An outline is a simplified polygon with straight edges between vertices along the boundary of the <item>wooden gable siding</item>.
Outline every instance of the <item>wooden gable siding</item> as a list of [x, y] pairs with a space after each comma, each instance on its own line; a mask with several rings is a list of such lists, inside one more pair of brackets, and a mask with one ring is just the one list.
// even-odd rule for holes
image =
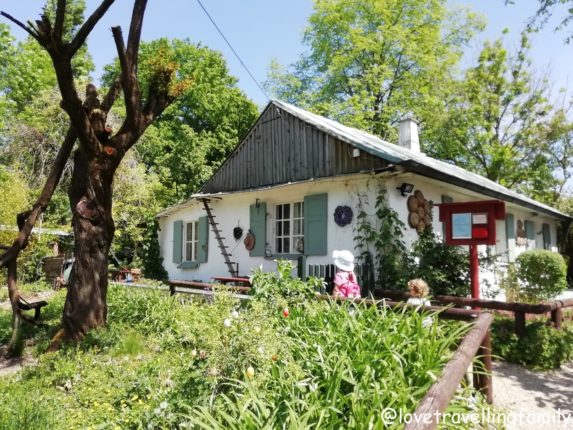
[[371, 170], [386, 166], [387, 162], [364, 152], [357, 158], [352, 158], [352, 146], [327, 134], [313, 126], [282, 110], [278, 112], [277, 107], [271, 104], [261, 116], [249, 133], [214, 175], [202, 188], [202, 192], [221, 192], [256, 188], [316, 178], [321, 178]]

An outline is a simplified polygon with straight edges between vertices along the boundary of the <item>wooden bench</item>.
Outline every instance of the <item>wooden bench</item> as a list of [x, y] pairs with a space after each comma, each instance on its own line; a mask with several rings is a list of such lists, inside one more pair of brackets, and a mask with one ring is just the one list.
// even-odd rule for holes
[[170, 293], [173, 296], [176, 292], [176, 287], [190, 288], [194, 289], [211, 290], [215, 288], [228, 289], [228, 290], [248, 294], [252, 287], [240, 286], [236, 286], [213, 284], [195, 281], [175, 280], [170, 280], [168, 281]]
[[19, 309], [25, 311], [34, 309], [34, 320], [39, 320], [41, 312], [41, 308], [49, 304], [45, 301], [44, 300], [32, 302], [27, 301], [21, 297], [19, 299], [18, 305]]

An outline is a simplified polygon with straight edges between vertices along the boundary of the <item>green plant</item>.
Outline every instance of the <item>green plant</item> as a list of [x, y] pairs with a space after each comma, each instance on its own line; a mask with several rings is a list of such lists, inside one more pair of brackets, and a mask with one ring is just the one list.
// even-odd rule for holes
[[302, 281], [300, 278], [293, 276], [294, 265], [288, 260], [276, 260], [277, 268], [276, 272], [264, 272], [261, 270], [254, 270], [252, 278], [252, 295], [256, 299], [278, 302], [293, 303], [314, 297], [316, 293], [321, 290], [323, 281], [319, 278], [311, 277], [306, 281]]
[[520, 287], [520, 296], [527, 301], [539, 301], [551, 299], [566, 289], [567, 285], [566, 277], [567, 273], [567, 267], [563, 257], [558, 253], [547, 250], [536, 250], [538, 249], [524, 252], [517, 257], [516, 262], [518, 268], [516, 274]]
[[431, 230], [427, 230], [421, 234], [418, 240], [413, 244], [411, 254], [412, 259], [418, 261], [418, 265], [413, 265], [410, 274], [410, 278], [422, 278], [429, 284], [433, 295], [445, 295], [466, 296], [469, 291], [469, 258], [466, 252], [459, 247], [447, 245], [439, 240]]
[[398, 215], [388, 204], [386, 196], [386, 190], [383, 184], [379, 182], [375, 208], [376, 223], [370, 221], [371, 216], [367, 213], [364, 202], [360, 201], [357, 217], [357, 225], [355, 239], [359, 253], [358, 259], [363, 263], [367, 261], [370, 247], [375, 251], [376, 285], [381, 288], [394, 289], [405, 286], [408, 279], [411, 263], [408, 252], [402, 238], [404, 226]]
[[561, 364], [573, 359], [573, 324], [565, 323], [560, 331], [548, 325], [544, 320], [529, 322], [524, 336], [520, 338], [514, 333], [515, 325], [513, 320], [505, 317], [499, 317], [494, 320], [491, 331], [493, 354], [511, 362], [518, 363], [530, 367], [543, 370], [559, 368]]

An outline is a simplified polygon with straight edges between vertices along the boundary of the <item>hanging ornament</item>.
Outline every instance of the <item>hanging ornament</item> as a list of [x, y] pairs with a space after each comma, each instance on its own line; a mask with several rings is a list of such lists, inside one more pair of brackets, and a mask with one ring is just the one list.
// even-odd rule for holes
[[233, 229], [233, 236], [237, 241], [241, 238], [243, 234], [243, 229], [240, 227], [238, 226]]

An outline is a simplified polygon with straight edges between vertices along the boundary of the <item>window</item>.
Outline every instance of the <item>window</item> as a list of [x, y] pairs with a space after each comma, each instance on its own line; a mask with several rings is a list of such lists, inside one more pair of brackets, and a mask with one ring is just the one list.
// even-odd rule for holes
[[198, 241], [198, 222], [195, 221], [193, 222], [186, 223], [185, 228], [185, 240], [184, 244], [185, 248], [185, 261], [193, 261], [197, 259]]
[[295, 202], [276, 205], [275, 228], [275, 252], [281, 254], [293, 253], [295, 252], [302, 253], [304, 250], [304, 202]]

